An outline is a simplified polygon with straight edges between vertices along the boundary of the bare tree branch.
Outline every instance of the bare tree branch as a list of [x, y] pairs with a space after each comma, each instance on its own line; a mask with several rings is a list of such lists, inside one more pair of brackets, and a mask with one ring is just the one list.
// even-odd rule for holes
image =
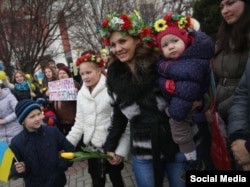
[[[162, 16], [167, 12], [171, 11], [179, 13], [186, 13], [191, 14], [190, 8], [194, 0], [106, 0], [69, 0], [65, 1], [47, 0], [3, 0], [0, 11], [0, 59], [9, 70], [8, 75], [10, 75], [12, 71], [10, 62], [17, 62], [22, 70], [26, 72], [33, 73], [35, 68], [42, 62], [49, 58], [58, 54], [60, 46], [58, 44], [52, 49], [52, 47], [58, 40], [62, 40], [65, 55], [68, 61], [72, 61], [72, 50], [80, 49], [82, 52], [88, 50], [94, 50], [97, 52], [104, 47], [101, 43], [100, 38], [97, 32], [98, 27], [107, 14], [113, 12], [124, 13], [130, 13], [135, 10], [139, 11], [142, 17], [147, 23], [151, 23], [158, 18]], [[52, 54], [48, 53], [51, 50], [54, 50]]]

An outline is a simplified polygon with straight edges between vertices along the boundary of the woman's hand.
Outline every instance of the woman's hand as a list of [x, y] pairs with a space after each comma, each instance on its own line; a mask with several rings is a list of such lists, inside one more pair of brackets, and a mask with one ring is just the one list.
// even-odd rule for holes
[[209, 124], [212, 124], [213, 122], [213, 116], [211, 110], [210, 109], [206, 111], [205, 114], [206, 119]]
[[121, 163], [123, 159], [123, 157], [119, 155], [116, 155], [116, 163], [113, 165], [117, 165]]
[[110, 164], [115, 165], [117, 165], [121, 163], [123, 159], [123, 157], [119, 155], [117, 155], [113, 152], [107, 152], [108, 155], [112, 157], [112, 159], [108, 159], [108, 162], [109, 160]]
[[[235, 159], [238, 163], [239, 164], [241, 165], [250, 164], [250, 155], [248, 151], [245, 146], [246, 140], [240, 139], [236, 140], [231, 144], [231, 149], [233, 153]], [[248, 166], [244, 167], [247, 168], [248, 168]]]
[[202, 103], [201, 99], [200, 101], [194, 101], [193, 103], [192, 110], [195, 110], [201, 108], [203, 103]]
[[244, 164], [246, 165], [242, 165], [242, 169], [245, 171], [250, 171], [250, 164]]

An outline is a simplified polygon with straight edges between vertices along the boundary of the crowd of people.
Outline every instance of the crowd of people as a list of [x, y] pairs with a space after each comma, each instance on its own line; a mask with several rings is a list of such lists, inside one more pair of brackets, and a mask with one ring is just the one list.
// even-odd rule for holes
[[[13, 151], [16, 157], [12, 168], [10, 177], [24, 177], [25, 187], [63, 187], [66, 183], [65, 172], [73, 163], [58, 156], [61, 151], [74, 151], [79, 150], [79, 145], [88, 147], [92, 150], [108, 154], [110, 159], [93, 158], [88, 160], [88, 171], [91, 176], [93, 187], [105, 187], [107, 173], [114, 187], [125, 187], [121, 173], [124, 166], [124, 159], [130, 156], [137, 187], [161, 187], [166, 176], [170, 187], [186, 187], [186, 171], [216, 170], [216, 166], [210, 156], [213, 119], [210, 110], [210, 95], [211, 77], [215, 77], [216, 92], [215, 97], [216, 111], [226, 126], [227, 136], [224, 137], [232, 166], [232, 170], [250, 170], [250, 141], [249, 137], [250, 127], [249, 121], [250, 63], [250, 0], [220, 0], [222, 19], [215, 42], [202, 30], [198, 21], [190, 16], [173, 13], [168, 13], [153, 23], [150, 28], [136, 12], [129, 14], [119, 14], [114, 12], [108, 15], [100, 25], [98, 30], [104, 48], [98, 52], [90, 50], [82, 53], [75, 62], [78, 69], [78, 77], [74, 77], [67, 66], [50, 59], [42, 70], [44, 75], [42, 82], [37, 81], [37, 77], [17, 70], [14, 75], [13, 80], [2, 80], [0, 87], [0, 140], [5, 140]], [[51, 100], [50, 82], [73, 78], [74, 91], [77, 96], [75, 100]]]

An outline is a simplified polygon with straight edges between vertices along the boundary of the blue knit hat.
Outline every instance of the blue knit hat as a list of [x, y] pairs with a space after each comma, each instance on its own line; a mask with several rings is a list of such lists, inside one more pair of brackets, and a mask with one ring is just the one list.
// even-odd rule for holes
[[15, 108], [15, 112], [18, 120], [20, 124], [22, 124], [27, 115], [32, 111], [32, 110], [37, 109], [41, 111], [40, 105], [36, 102], [30, 99], [24, 99], [20, 101], [19, 101]]

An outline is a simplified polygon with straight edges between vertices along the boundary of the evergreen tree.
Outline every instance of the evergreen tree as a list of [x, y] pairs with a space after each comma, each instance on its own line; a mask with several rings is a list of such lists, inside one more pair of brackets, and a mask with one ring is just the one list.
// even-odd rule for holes
[[193, 17], [197, 19], [200, 22], [201, 26], [201, 30], [207, 34], [215, 40], [217, 31], [221, 21], [220, 6], [220, 1], [218, 0], [198, 0], [194, 3], [193, 12]]

